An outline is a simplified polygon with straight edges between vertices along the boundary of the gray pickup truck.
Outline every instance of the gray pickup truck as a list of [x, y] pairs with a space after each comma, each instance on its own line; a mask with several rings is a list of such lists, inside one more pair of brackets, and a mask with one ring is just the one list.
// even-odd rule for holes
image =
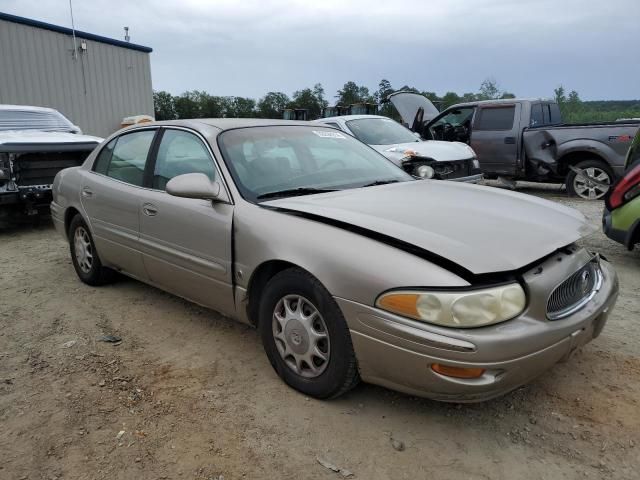
[[587, 199], [599, 199], [604, 197], [610, 187], [624, 172], [625, 156], [634, 137], [640, 126], [640, 121], [633, 120], [607, 123], [563, 124], [558, 105], [554, 101], [538, 99], [513, 99], [480, 101], [453, 105], [440, 114], [426, 97], [410, 92], [395, 92], [388, 97], [410, 128], [426, 139], [464, 142], [471, 146], [477, 155], [483, 172], [487, 178], [500, 177], [508, 181], [524, 180], [538, 182], [565, 183], [569, 193]]

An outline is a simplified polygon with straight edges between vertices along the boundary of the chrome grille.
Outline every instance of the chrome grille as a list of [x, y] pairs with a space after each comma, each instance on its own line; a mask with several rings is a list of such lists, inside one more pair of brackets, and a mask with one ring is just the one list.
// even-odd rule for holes
[[572, 314], [584, 306], [597, 292], [600, 288], [602, 281], [602, 274], [599, 265], [598, 257], [596, 258], [566, 279], [553, 291], [549, 298], [547, 305], [547, 315], [550, 320], [557, 320], [563, 318]]

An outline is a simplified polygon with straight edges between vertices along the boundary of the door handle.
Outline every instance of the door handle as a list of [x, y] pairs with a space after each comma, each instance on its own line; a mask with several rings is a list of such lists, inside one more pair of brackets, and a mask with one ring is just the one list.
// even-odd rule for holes
[[92, 197], [93, 196], [93, 192], [87, 187], [84, 187], [81, 192], [83, 197], [88, 198]]
[[504, 143], [507, 144], [516, 144], [516, 140], [515, 137], [505, 137], [504, 139]]
[[156, 207], [153, 205], [148, 203], [143, 205], [143, 213], [148, 216], [153, 216], [157, 215], [158, 211]]

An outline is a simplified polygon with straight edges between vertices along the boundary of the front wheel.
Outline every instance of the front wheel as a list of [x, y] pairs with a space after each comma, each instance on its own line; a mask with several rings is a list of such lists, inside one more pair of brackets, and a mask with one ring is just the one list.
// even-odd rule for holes
[[259, 313], [259, 327], [265, 351], [275, 371], [288, 385], [307, 395], [322, 399], [337, 397], [354, 387], [359, 381], [356, 360], [347, 324], [338, 305], [321, 283], [309, 273], [297, 268], [291, 268], [277, 274], [268, 283], [261, 298]]
[[89, 285], [96, 286], [103, 285], [112, 282], [117, 275], [115, 271], [103, 266], [97, 252], [94, 242], [89, 229], [82, 217], [78, 214], [72, 220], [70, 224], [68, 235], [70, 247], [70, 252], [74, 268], [80, 280]]
[[610, 189], [614, 179], [613, 173], [609, 167], [603, 162], [599, 160], [586, 160], [568, 168], [570, 169], [566, 179], [567, 190], [570, 195], [589, 200], [595, 200], [602, 199]]

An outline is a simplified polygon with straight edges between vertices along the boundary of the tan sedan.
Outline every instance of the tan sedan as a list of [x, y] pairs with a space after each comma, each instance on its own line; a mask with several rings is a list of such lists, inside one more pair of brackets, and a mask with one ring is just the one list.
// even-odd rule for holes
[[415, 179], [374, 150], [346, 134], [315, 123], [227, 119], [206, 119], [153, 123], [120, 131], [103, 142], [82, 166], [61, 171], [54, 181], [52, 212], [57, 229], [69, 242], [71, 257], [79, 278], [89, 285], [103, 285], [120, 272], [258, 327], [268, 357], [278, 375], [293, 388], [318, 398], [336, 397], [353, 387], [360, 379], [406, 392], [448, 401], [478, 401], [506, 393], [540, 374], [600, 333], [618, 294], [617, 278], [609, 263], [576, 244], [588, 230], [584, 217], [574, 210], [528, 196], [474, 185]]

